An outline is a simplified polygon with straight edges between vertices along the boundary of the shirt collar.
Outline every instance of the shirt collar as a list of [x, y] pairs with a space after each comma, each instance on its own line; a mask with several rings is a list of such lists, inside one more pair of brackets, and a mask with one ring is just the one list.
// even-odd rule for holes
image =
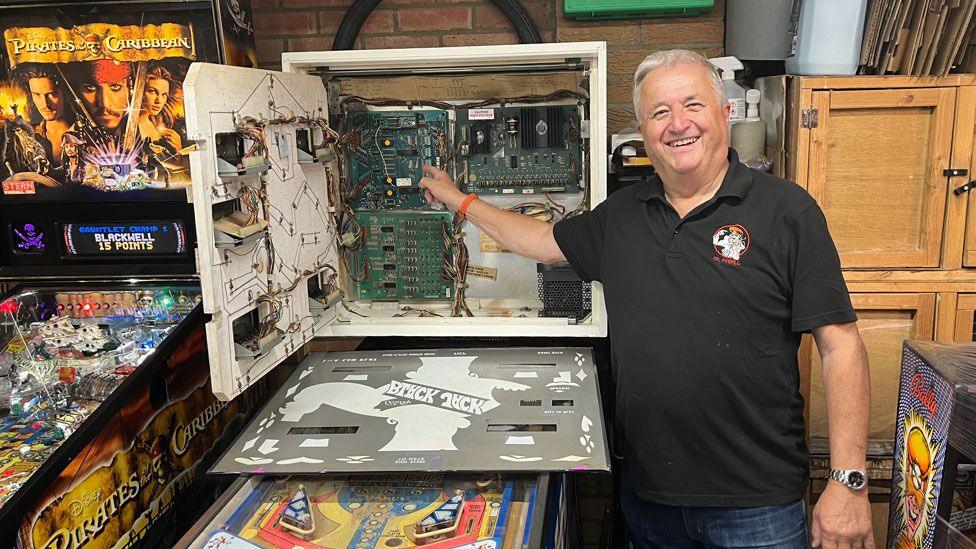
[[[739, 161], [736, 151], [730, 147], [728, 155], [729, 168], [714, 198], [729, 197], [735, 197], [741, 200], [745, 197], [752, 185], [752, 171]], [[654, 198], [665, 200], [663, 183], [659, 175], [655, 174], [654, 176], [642, 184], [642, 188], [637, 193], [637, 197], [644, 202]]]

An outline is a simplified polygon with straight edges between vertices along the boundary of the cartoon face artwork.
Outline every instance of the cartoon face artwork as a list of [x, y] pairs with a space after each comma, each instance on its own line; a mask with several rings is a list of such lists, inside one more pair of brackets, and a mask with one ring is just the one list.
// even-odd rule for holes
[[925, 517], [924, 512], [926, 494], [929, 490], [931, 467], [931, 453], [926, 439], [919, 427], [913, 427], [907, 437], [907, 448], [905, 462], [906, 494], [904, 501], [904, 513], [909, 532], [913, 536], [919, 530]]
[[726, 259], [738, 262], [743, 254], [747, 251], [750, 245], [750, 237], [748, 232], [742, 225], [735, 224], [721, 226], [714, 234], [712, 240], [715, 251], [722, 257]]
[[933, 479], [935, 471], [933, 464], [933, 456], [935, 452], [927, 426], [918, 414], [910, 414], [907, 426], [904, 450], [901, 460], [903, 486], [902, 516], [905, 529], [903, 533], [904, 537], [919, 542], [925, 539], [930, 528], [929, 519], [934, 502], [933, 491], [934, 486]]

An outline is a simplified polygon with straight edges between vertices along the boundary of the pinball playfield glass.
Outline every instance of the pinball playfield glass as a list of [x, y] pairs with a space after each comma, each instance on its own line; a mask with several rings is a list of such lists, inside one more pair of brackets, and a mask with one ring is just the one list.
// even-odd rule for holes
[[200, 301], [199, 288], [190, 285], [170, 286], [107, 286], [100, 290], [66, 287], [20, 289], [0, 302], [0, 492], [0, 505], [7, 501], [65, 440], [148, 359]]
[[540, 504], [538, 475], [483, 475], [401, 474], [384, 476], [298, 477], [281, 478], [259, 477], [247, 481], [196, 540], [195, 548], [355, 548], [359, 549], [424, 547], [430, 549], [464, 548], [475, 549], [530, 547], [533, 519], [542, 517], [544, 505]]

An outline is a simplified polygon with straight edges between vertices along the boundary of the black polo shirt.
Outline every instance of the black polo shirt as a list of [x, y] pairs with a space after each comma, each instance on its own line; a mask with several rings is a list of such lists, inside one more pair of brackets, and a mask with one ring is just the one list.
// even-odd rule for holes
[[795, 184], [745, 167], [730, 149], [730, 167], [716, 195], [681, 219], [666, 199], [660, 178], [619, 190], [592, 211], [555, 224], [555, 240], [581, 278], [603, 282], [617, 382], [616, 397], [617, 427], [623, 429], [625, 464], [636, 493], [646, 500], [668, 505], [741, 507], [782, 504], [802, 497], [808, 473], [797, 359], [801, 333], [824, 325], [856, 321], [838, 258], [820, 207], [805, 190]]

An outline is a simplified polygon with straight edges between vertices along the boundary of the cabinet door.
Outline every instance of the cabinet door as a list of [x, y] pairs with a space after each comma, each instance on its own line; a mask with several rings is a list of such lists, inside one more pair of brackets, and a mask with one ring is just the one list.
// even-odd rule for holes
[[[305, 344], [336, 317], [335, 307], [325, 308], [311, 298], [318, 289], [327, 288], [326, 279], [341, 266], [329, 213], [328, 177], [321, 163], [303, 163], [298, 157], [298, 131], [309, 129], [309, 123], [281, 118], [266, 127], [268, 148], [262, 174], [243, 169], [244, 158], [234, 158], [238, 171], [225, 158], [244, 154], [243, 141], [237, 142], [238, 123], [244, 115], [274, 119], [287, 112], [292, 117], [327, 116], [326, 89], [320, 77], [195, 62], [189, 70], [184, 86], [188, 135], [202, 143], [190, 156], [193, 207], [196, 220], [197, 256], [205, 313], [210, 315], [206, 328], [212, 387], [219, 399], [231, 400]], [[264, 229], [230, 238], [223, 223], [250, 209], [254, 217], [249, 223], [264, 222]]]
[[913, 89], [820, 91], [812, 92], [812, 105], [817, 111], [817, 125], [810, 130], [808, 173], [797, 178], [806, 181], [808, 191], [822, 205], [844, 268], [936, 267], [940, 265], [949, 180], [942, 171], [950, 167], [956, 90], [952, 88], [917, 88]]
[[953, 340], [959, 343], [971, 343], [976, 341], [976, 307], [976, 294], [960, 294], [958, 297], [955, 319], [955, 328]]
[[[907, 339], [931, 340], [934, 332], [936, 294], [932, 293], [856, 293], [850, 295], [858, 317], [858, 327], [867, 349], [871, 376], [871, 414], [869, 426], [869, 439], [893, 440], [894, 432], [903, 341]], [[800, 369], [809, 372], [808, 431], [810, 438], [828, 438], [828, 421], [822, 378], [822, 365], [815, 343], [801, 346]]]

